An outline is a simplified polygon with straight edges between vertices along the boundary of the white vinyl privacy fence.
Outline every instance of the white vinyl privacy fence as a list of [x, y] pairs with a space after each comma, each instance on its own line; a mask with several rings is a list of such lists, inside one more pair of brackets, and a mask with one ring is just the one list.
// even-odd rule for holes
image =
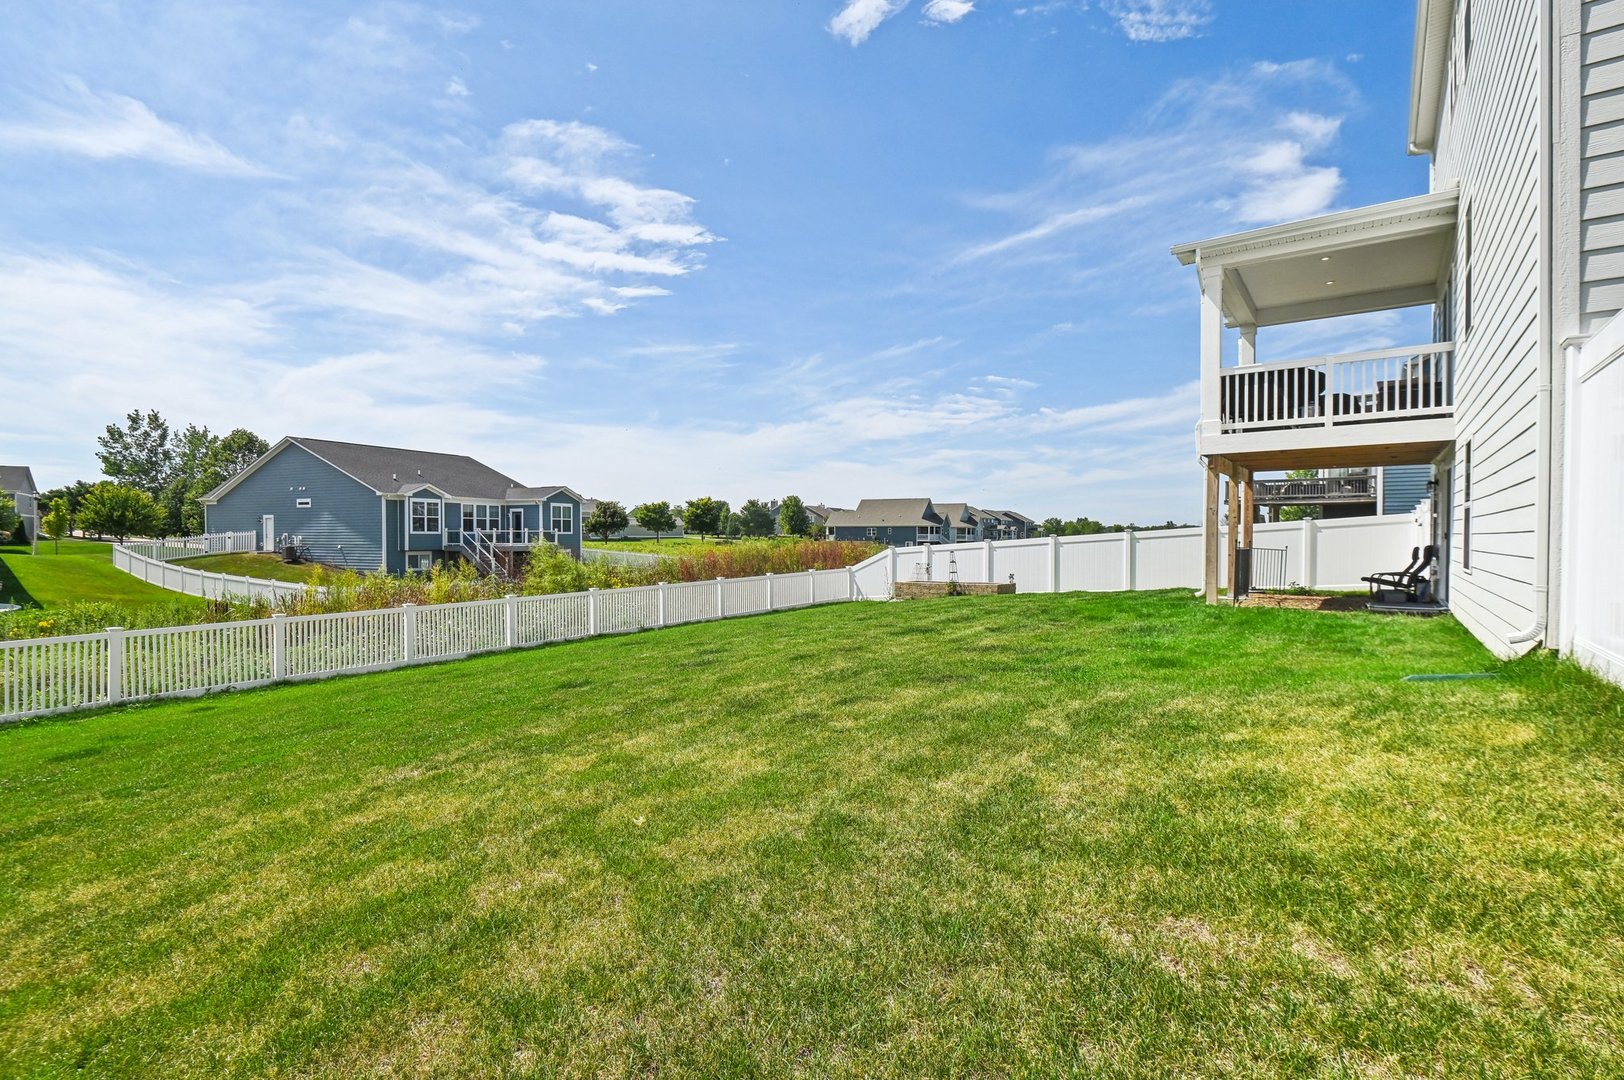
[[256, 686], [278, 681], [379, 670], [488, 652], [855, 599], [852, 573], [843, 569], [542, 596], [510, 596], [503, 599], [314, 616], [275, 616], [259, 620], [140, 630], [111, 629], [92, 635], [0, 642], [0, 721], [123, 702]]
[[174, 562], [201, 555], [256, 551], [257, 535], [249, 531], [151, 541], [142, 541], [116, 544], [113, 549], [113, 562], [116, 567], [146, 582], [171, 591], [212, 599], [240, 597], [273, 601], [285, 597], [304, 596], [307, 586], [297, 583], [201, 571]]
[[[1121, 591], [1202, 587], [1203, 545], [1201, 528], [894, 548], [853, 568], [858, 594], [866, 598], [887, 596], [892, 582], [925, 579], [945, 582], [954, 572], [961, 581], [1015, 582], [1017, 592]], [[1409, 563], [1412, 549], [1427, 544], [1427, 509], [1419, 506], [1415, 514], [1254, 525], [1254, 547], [1284, 551], [1286, 583], [1320, 590], [1359, 590], [1362, 577], [1378, 570], [1397, 570]], [[1227, 580], [1227, 530], [1221, 530], [1221, 580]]]
[[1586, 666], [1624, 686], [1624, 559], [1620, 559], [1620, 538], [1624, 536], [1624, 316], [1616, 316], [1570, 360], [1568, 447], [1566, 457], [1570, 488], [1565, 500], [1567, 518], [1563, 531], [1566, 547], [1563, 571], [1561, 647]]

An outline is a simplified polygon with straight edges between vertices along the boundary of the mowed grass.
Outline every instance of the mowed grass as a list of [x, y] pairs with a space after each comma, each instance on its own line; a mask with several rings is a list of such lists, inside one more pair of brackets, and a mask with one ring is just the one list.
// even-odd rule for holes
[[37, 556], [26, 546], [0, 546], [0, 602], [49, 609], [73, 602], [96, 601], [128, 605], [201, 605], [203, 601], [149, 585], [113, 566], [110, 543], [68, 539], [58, 545], [42, 539]]
[[36, 1076], [1348, 1076], [1624, 1075], [1624, 695], [1567, 665], [1535, 658], [1478, 682], [1402, 683], [1402, 674], [1493, 670], [1493, 660], [1452, 621], [1204, 607], [1179, 594], [1029, 596], [847, 605], [565, 645], [401, 672], [131, 708], [0, 731], [0, 1074]]
[[193, 557], [177, 561], [175, 565], [206, 572], [298, 583], [314, 582], [321, 574], [334, 571], [314, 563], [285, 563], [278, 555], [254, 553], [228, 553]]

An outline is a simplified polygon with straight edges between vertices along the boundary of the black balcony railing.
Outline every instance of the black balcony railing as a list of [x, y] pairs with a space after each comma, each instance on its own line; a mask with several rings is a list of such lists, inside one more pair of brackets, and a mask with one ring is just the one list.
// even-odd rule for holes
[[1375, 498], [1375, 477], [1370, 475], [1298, 479], [1264, 480], [1254, 481], [1254, 499], [1260, 505], [1292, 505], [1350, 501], [1369, 501]]

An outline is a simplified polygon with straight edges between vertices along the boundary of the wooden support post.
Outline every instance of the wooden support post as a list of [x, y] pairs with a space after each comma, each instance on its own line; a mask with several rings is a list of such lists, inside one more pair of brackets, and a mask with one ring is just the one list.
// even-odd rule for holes
[[1228, 485], [1227, 577], [1228, 581], [1228, 593], [1231, 604], [1239, 601], [1239, 552], [1242, 529], [1240, 521], [1240, 495], [1237, 477], [1240, 470], [1231, 467]]
[[1205, 506], [1203, 524], [1204, 557], [1203, 586], [1204, 596], [1207, 603], [1215, 605], [1218, 601], [1219, 575], [1219, 479], [1218, 458], [1208, 458], [1206, 465]]
[[1242, 523], [1242, 546], [1249, 548], [1253, 547], [1254, 532], [1253, 528], [1257, 512], [1255, 500], [1254, 470], [1247, 468], [1241, 469]]

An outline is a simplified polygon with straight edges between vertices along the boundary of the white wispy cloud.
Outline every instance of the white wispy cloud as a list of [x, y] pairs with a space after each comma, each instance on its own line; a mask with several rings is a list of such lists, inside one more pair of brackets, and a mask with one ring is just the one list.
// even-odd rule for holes
[[445, 93], [449, 96], [461, 98], [470, 96], [470, 91], [462, 79], [458, 77], [453, 77], [448, 82], [445, 88]]
[[902, 11], [908, 5], [908, 0], [846, 0], [844, 6], [831, 20], [828, 26], [830, 32], [856, 46], [865, 41], [880, 24]]
[[1165, 250], [1175, 242], [1220, 233], [1229, 228], [1312, 215], [1330, 209], [1343, 184], [1340, 168], [1326, 158], [1336, 146], [1342, 115], [1357, 103], [1355, 91], [1335, 67], [1318, 61], [1257, 63], [1215, 78], [1179, 80], [1129, 131], [1105, 140], [1056, 148], [1049, 171], [1024, 190], [978, 197], [974, 205], [1024, 223], [1017, 229], [964, 247], [952, 260], [953, 265], [1038, 255], [1069, 260], [1104, 281], [1118, 265], [1150, 266], [1169, 282], [1176, 274]]
[[1121, 30], [1130, 40], [1142, 42], [1164, 42], [1192, 37], [1213, 19], [1210, 0], [1107, 0], [1103, 8], [1117, 23]]
[[948, 24], [957, 23], [974, 10], [974, 0], [928, 0], [923, 10], [925, 18], [935, 23]]
[[0, 123], [0, 145], [22, 151], [52, 152], [99, 160], [126, 158], [147, 160], [200, 173], [243, 177], [270, 176], [272, 172], [234, 153], [210, 137], [161, 118], [145, 103], [127, 96], [93, 90], [78, 78], [66, 79], [60, 99], [37, 102], [32, 116], [25, 120]]

